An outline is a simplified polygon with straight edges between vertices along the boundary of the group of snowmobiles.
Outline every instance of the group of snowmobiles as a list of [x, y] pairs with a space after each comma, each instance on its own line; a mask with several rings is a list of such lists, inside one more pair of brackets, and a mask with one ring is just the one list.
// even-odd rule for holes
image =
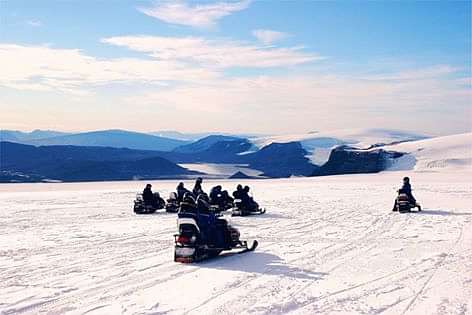
[[218, 185], [214, 187], [208, 196], [202, 189], [202, 179], [198, 178], [192, 191], [187, 190], [181, 182], [177, 187], [177, 192], [171, 192], [166, 202], [158, 193], [152, 193], [152, 184], [147, 184], [142, 194], [138, 194], [134, 203], [134, 212], [138, 214], [150, 214], [165, 208], [165, 212], [177, 213], [177, 219], [178, 233], [174, 235], [174, 262], [191, 263], [218, 256], [223, 251], [240, 250], [232, 253], [243, 253], [255, 250], [258, 245], [256, 239], [249, 245], [247, 241], [240, 240], [240, 232], [234, 227], [230, 225], [223, 215], [226, 211], [230, 210], [232, 216], [240, 216], [257, 215], [265, 213], [265, 209], [260, 208], [259, 206], [249, 194], [249, 187], [238, 185], [232, 197]]
[[206, 194], [201, 187], [202, 179], [198, 178], [192, 191], [187, 190], [182, 182], [177, 186], [177, 192], [171, 192], [166, 202], [158, 192], [151, 192], [152, 184], [147, 184], [143, 192], [136, 195], [133, 209], [136, 214], [153, 214], [158, 210], [165, 209], [165, 212], [172, 213], [178, 213], [182, 202], [186, 194], [195, 199], [202, 195], [208, 199], [208, 204], [212, 211], [218, 213], [230, 211], [232, 216], [244, 216], [264, 214], [266, 210], [260, 207], [249, 194], [249, 186], [238, 185], [236, 190], [233, 194], [234, 198], [230, 196], [226, 190], [222, 190], [220, 185], [213, 187], [209, 195]]
[[[166, 208], [166, 212], [177, 213], [177, 232], [174, 236], [174, 262], [191, 263], [218, 256], [222, 251], [239, 250], [232, 253], [239, 254], [254, 251], [258, 245], [257, 239], [250, 244], [246, 241], [241, 241], [239, 230], [231, 225], [223, 217], [224, 211], [231, 210], [232, 216], [241, 216], [265, 213], [265, 209], [261, 209], [249, 194], [249, 187], [238, 186], [232, 197], [219, 186], [215, 186], [208, 196], [202, 189], [202, 179], [198, 178], [192, 191], [187, 190], [181, 182], [177, 187], [177, 192], [172, 192], [166, 202], [158, 194], [151, 191], [151, 185], [148, 184], [142, 194], [138, 194], [134, 206], [134, 212], [142, 214], [153, 213], [157, 210]], [[398, 190], [398, 195], [392, 210], [401, 213], [411, 212], [414, 207], [421, 211], [421, 207], [416, 201], [412, 194], [409, 178], [405, 176], [402, 188]]]

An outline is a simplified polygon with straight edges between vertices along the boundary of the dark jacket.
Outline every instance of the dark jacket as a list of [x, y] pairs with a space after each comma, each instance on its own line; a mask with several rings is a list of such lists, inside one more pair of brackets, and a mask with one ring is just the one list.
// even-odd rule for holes
[[154, 201], [154, 195], [151, 189], [152, 188], [145, 188], [143, 191], [143, 201], [147, 204], [152, 204]]
[[400, 187], [399, 193], [405, 193], [408, 197], [409, 198], [411, 203], [416, 203], [416, 200], [412, 194], [412, 191], [410, 183], [404, 183], [402, 187], [401, 189]]
[[202, 188], [201, 183], [197, 182], [196, 182], [194, 187], [193, 189], [193, 193], [195, 197], [199, 197], [197, 196], [204, 192]]
[[185, 193], [190, 192], [189, 190], [184, 187], [179, 187], [178, 185], [177, 190], [177, 198], [179, 202], [182, 202], [183, 200], [183, 196], [184, 198]]
[[209, 198], [210, 196], [210, 202], [213, 204], [218, 204], [220, 202], [221, 196], [221, 190], [216, 187], [213, 187], [210, 192]]

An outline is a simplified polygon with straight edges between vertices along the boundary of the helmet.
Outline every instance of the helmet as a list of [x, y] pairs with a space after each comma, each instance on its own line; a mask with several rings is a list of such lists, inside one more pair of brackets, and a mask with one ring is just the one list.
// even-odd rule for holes
[[183, 201], [184, 202], [192, 204], [195, 204], [195, 200], [191, 193], [188, 192], [184, 194]]
[[405, 182], [409, 182], [409, 177], [404, 177], [403, 180]]

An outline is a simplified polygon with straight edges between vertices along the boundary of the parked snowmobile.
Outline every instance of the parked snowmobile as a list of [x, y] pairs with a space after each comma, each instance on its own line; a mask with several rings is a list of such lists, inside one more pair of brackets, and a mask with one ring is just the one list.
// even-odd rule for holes
[[409, 197], [406, 193], [399, 192], [398, 197], [397, 195], [395, 206], [393, 210], [393, 211], [397, 211], [401, 213], [411, 212], [411, 209], [416, 208], [418, 208], [418, 211], [421, 211], [421, 206], [417, 203], [411, 203], [411, 201]]
[[210, 207], [212, 211], [216, 213], [220, 213], [234, 208], [234, 203], [232, 200], [228, 200], [225, 204], [210, 204]]
[[146, 204], [143, 199], [142, 193], [138, 193], [135, 200], [134, 201], [134, 212], [137, 214], [151, 214], [156, 212], [157, 210], [162, 209], [165, 207], [165, 201], [160, 197], [159, 193], [155, 192], [154, 195], [155, 202], [151, 204]]
[[232, 216], [239, 216], [258, 215], [263, 214], [267, 211], [263, 208], [260, 208], [258, 205], [257, 208], [248, 208], [244, 206], [244, 204], [241, 199], [235, 199], [234, 202], [234, 206], [232, 209]]
[[190, 198], [186, 198], [182, 203], [178, 215], [178, 234], [174, 234], [175, 240], [174, 262], [191, 263], [218, 256], [222, 251], [240, 249], [239, 253], [243, 253], [255, 250], [258, 244], [255, 240], [250, 247], [246, 241], [241, 241], [239, 231], [235, 228], [228, 224], [226, 220], [222, 219], [220, 215], [210, 210], [206, 211], [202, 211]]
[[177, 213], [179, 209], [180, 204], [177, 197], [177, 193], [173, 192], [171, 192], [167, 201], [165, 208], [166, 208], [166, 212]]

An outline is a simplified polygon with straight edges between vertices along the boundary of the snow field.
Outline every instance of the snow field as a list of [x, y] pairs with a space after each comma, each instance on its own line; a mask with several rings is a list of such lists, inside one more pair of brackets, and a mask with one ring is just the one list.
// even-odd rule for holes
[[[132, 203], [136, 192], [144, 187], [144, 182], [0, 185], [0, 314], [120, 314], [248, 314], [472, 314], [472, 189], [470, 172], [419, 173], [387, 172], [377, 174], [267, 180], [246, 180], [241, 183], [251, 185], [257, 199], [268, 211], [264, 216], [230, 218], [231, 223], [240, 229], [242, 239], [256, 239], [261, 243], [255, 252], [242, 255], [230, 255], [196, 264], [186, 265], [173, 262], [173, 235], [176, 229], [176, 214], [135, 215], [132, 211]], [[391, 212], [396, 189], [405, 175], [411, 176], [415, 196], [425, 208], [422, 213], [399, 214]], [[153, 188], [165, 196], [176, 187], [177, 181], [153, 181]], [[239, 181], [204, 181], [206, 191], [217, 182], [231, 191]]]

